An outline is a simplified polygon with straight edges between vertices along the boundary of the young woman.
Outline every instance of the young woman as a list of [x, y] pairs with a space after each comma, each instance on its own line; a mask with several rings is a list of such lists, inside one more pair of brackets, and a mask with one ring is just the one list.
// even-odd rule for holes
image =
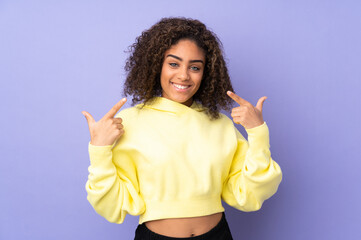
[[[140, 35], [133, 45], [125, 68], [128, 72], [123, 94], [133, 96], [132, 106], [117, 113], [124, 104], [127, 98], [122, 99], [97, 123], [88, 112], [82, 111], [88, 122], [91, 138], [88, 146], [90, 158], [89, 175], [86, 184], [87, 198], [96, 211], [110, 222], [123, 223], [126, 214], [139, 215], [139, 224], [136, 230], [135, 239], [232, 239], [229, 227], [225, 217], [221, 199], [232, 207], [244, 211], [254, 211], [260, 209], [263, 202], [274, 194], [277, 190], [282, 178], [281, 167], [270, 157], [268, 128], [262, 116], [262, 107], [266, 97], [262, 97], [255, 106], [234, 93], [222, 53], [220, 40], [205, 25], [197, 20], [182, 18], [164, 18]], [[230, 110], [233, 103], [237, 105], [232, 111], [233, 122], [226, 115], [219, 113], [220, 109]], [[232, 123], [243, 125], [247, 132], [248, 142]]]

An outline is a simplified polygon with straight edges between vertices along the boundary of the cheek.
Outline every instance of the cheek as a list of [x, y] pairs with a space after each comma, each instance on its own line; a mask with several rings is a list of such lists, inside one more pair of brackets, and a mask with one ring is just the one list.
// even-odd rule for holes
[[195, 79], [195, 80], [198, 86], [199, 85], [200, 85], [203, 78], [203, 74], [198, 74]]
[[162, 68], [161, 75], [160, 77], [161, 81], [168, 82], [171, 77], [171, 72], [165, 68]]
[[164, 70], [161, 71], [160, 79], [162, 86], [165, 82], [166, 84], [167, 78], [166, 74]]

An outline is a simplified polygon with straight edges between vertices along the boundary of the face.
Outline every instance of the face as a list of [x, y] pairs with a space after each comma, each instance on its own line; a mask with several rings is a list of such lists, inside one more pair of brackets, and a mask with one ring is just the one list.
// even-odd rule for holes
[[160, 79], [162, 90], [162, 97], [190, 106], [193, 102], [193, 95], [196, 93], [200, 86], [203, 75], [205, 64], [205, 52], [200, 48], [191, 40], [180, 40], [177, 44], [173, 46], [165, 52]]

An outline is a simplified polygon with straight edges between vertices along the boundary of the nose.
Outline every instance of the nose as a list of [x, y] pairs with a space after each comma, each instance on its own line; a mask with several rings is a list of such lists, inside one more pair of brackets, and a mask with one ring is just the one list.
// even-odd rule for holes
[[188, 80], [189, 80], [189, 75], [187, 67], [184, 67], [179, 69], [178, 79], [183, 81]]

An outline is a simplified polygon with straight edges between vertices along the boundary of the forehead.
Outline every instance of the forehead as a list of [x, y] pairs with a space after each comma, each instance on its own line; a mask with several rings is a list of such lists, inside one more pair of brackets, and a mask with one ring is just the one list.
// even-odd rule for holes
[[177, 44], [173, 45], [165, 52], [165, 56], [169, 55], [167, 54], [172, 54], [177, 56], [183, 59], [203, 59], [204, 61], [205, 55], [204, 51], [202, 48], [198, 47], [196, 43], [195, 42], [191, 40], [186, 39], [184, 40], [180, 40]]

